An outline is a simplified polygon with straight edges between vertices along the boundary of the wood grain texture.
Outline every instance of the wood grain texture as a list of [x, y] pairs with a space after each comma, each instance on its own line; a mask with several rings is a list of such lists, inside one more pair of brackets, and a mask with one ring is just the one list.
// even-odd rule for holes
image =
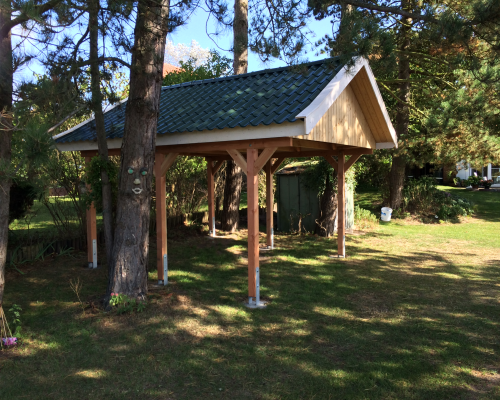
[[[232, 150], [227, 150], [227, 153], [232, 157], [235, 162], [242, 170], [246, 175], [247, 171], [247, 161], [244, 157], [239, 151], [235, 149], [230, 149]], [[247, 150], [247, 154], [248, 156], [248, 152]]]
[[[95, 204], [92, 202], [90, 208], [86, 210], [87, 237], [87, 249], [88, 263], [93, 263], [93, 240], [97, 240], [96, 214]], [[85, 157], [85, 162], [88, 167], [92, 157]], [[88, 191], [91, 191], [91, 186], [87, 184], [86, 187]]]
[[267, 246], [272, 247], [273, 242], [272, 238], [273, 232], [273, 224], [274, 220], [273, 215], [274, 202], [273, 183], [272, 160], [269, 160], [264, 167], [266, 175], [266, 242]]
[[277, 149], [277, 147], [271, 147], [269, 148], [265, 148], [256, 160], [254, 168], [255, 168], [254, 173], [257, 175], [264, 166], [270, 159]]
[[166, 154], [161, 165], [160, 175], [163, 176], [167, 173], [168, 169], [172, 166], [175, 161], [177, 157], [178, 153], [169, 153], [167, 154]]
[[213, 165], [213, 161], [209, 159], [207, 162], [207, 172], [208, 200], [209, 226], [210, 234], [213, 238], [215, 235], [215, 228], [213, 223], [215, 216], [214, 190], [214, 178]]
[[163, 257], [167, 252], [167, 224], [166, 201], [166, 180], [165, 173], [163, 173], [165, 162], [167, 157], [160, 153], [155, 153], [155, 165], [156, 207], [156, 224], [157, 246], [157, 261], [158, 281], [163, 281], [164, 279]]
[[259, 265], [259, 236], [258, 203], [258, 175], [254, 173], [255, 167], [255, 163], [258, 157], [258, 152], [255, 148], [247, 151], [247, 206], [248, 228], [248, 297], [256, 297], [256, 270]]
[[352, 86], [348, 85], [308, 135], [303, 135], [296, 138], [299, 139], [336, 144], [347, 145], [365, 148], [375, 148], [376, 141], [372, 133], [371, 128], [366, 119], [363, 111], [354, 93]]
[[338, 158], [337, 180], [338, 182], [338, 225], [337, 229], [338, 235], [338, 255], [345, 256], [344, 248], [345, 234], [345, 155], [341, 154]]

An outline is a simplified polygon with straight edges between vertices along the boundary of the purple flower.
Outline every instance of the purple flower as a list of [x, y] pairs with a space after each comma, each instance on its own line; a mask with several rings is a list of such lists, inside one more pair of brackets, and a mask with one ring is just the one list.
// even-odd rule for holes
[[11, 346], [17, 344], [17, 338], [15, 337], [10, 337], [6, 338], [2, 338], [2, 341], [5, 346]]

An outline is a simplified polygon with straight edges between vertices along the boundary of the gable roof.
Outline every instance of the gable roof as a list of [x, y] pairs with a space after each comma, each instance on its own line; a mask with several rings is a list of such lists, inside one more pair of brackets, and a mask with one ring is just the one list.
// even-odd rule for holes
[[[309, 106], [343, 67], [336, 58], [332, 58], [291, 67], [274, 68], [240, 75], [185, 83], [161, 88], [160, 111], [157, 130], [159, 136], [167, 134], [252, 126], [279, 124], [296, 121], [296, 116]], [[122, 138], [124, 130], [126, 99], [105, 112], [105, 127], [108, 139]], [[77, 141], [92, 141], [96, 139], [95, 122], [92, 118], [54, 137], [57, 143], [65, 143]]]

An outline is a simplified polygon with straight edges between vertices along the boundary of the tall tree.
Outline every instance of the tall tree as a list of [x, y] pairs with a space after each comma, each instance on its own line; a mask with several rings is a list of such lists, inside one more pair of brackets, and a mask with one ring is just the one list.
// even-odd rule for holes
[[[10, 190], [13, 176], [11, 162], [11, 146], [13, 130], [12, 115], [13, 87], [14, 69], [15, 71], [11, 30], [17, 26], [35, 21], [49, 29], [51, 25], [47, 13], [59, 6], [62, 0], [50, 0], [48, 1], [35, 3], [28, 1], [1, 3], [0, 8], [0, 306], [2, 305], [5, 286], [5, 267], [7, 251], [8, 233], [8, 225]], [[22, 62], [22, 57], [16, 57], [16, 65]]]
[[94, 114], [96, 126], [96, 132], [98, 147], [98, 154], [100, 158], [102, 193], [102, 207], [107, 263], [110, 264], [112, 258], [113, 234], [113, 213], [112, 190], [108, 173], [109, 160], [108, 151], [104, 121], [104, 115], [102, 109], [102, 98], [100, 85], [101, 81], [99, 67], [99, 48], [98, 44], [99, 36], [99, 22], [100, 0], [89, 0], [88, 5], [89, 16], [88, 23], [88, 27], [90, 43], [90, 55], [89, 59], [90, 63], [92, 103], [92, 110]]
[[[222, 220], [222, 230], [234, 232], [238, 228], [239, 218], [239, 208], [241, 195], [242, 181], [243, 180], [241, 168], [231, 159], [226, 165], [226, 177], [224, 193]], [[233, 34], [233, 55], [234, 53], [233, 65], [234, 75], [247, 73], [248, 69], [248, 0], [235, 0], [234, 7]]]
[[137, 14], [134, 32], [134, 44], [132, 48], [132, 59], [130, 73], [130, 91], [126, 109], [117, 207], [116, 222], [112, 260], [110, 264], [110, 277], [108, 287], [108, 296], [112, 291], [135, 297], [143, 297], [147, 292], [147, 274], [149, 231], [150, 196], [157, 134], [157, 120], [161, 90], [163, 65], [167, 30], [169, 26], [169, 0], [139, 0], [137, 8]]
[[[425, 96], [413, 96], [419, 92], [429, 95], [428, 90], [444, 99], [460, 89], [455, 72], [459, 70], [471, 71], [478, 76], [483, 63], [496, 64], [500, 57], [500, 2], [490, 0], [455, 1], [457, 2], [410, 0], [391, 1], [383, 0], [308, 0], [307, 6], [316, 19], [332, 18], [333, 34], [322, 39], [316, 45], [323, 51], [339, 58], [348, 65], [353, 65], [353, 54], [367, 57], [381, 87], [397, 132], [399, 149], [393, 152], [393, 165], [390, 176], [390, 202], [393, 209], [401, 205], [401, 190], [404, 183], [404, 170], [412, 152], [417, 153], [418, 149], [411, 150], [414, 136], [422, 135], [434, 142], [439, 135], [438, 129], [430, 130], [424, 125], [431, 115], [442, 111], [441, 101], [425, 102], [427, 108], [421, 109], [423, 103], [414, 103], [417, 97], [421, 100]], [[304, 2], [283, 1], [274, 7], [267, 7], [252, 23], [253, 40], [252, 48], [266, 56], [278, 56], [296, 59], [304, 49], [304, 37], [301, 33], [301, 24], [307, 30], [309, 14], [304, 11]], [[346, 6], [352, 6], [350, 12], [342, 14]], [[477, 77], [481, 80], [490, 79], [486, 76]], [[339, 32], [347, 24], [349, 29]]]

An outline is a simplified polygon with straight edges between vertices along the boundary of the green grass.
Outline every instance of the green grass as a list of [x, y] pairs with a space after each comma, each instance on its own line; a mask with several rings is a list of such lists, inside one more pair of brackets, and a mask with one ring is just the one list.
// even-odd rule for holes
[[[164, 289], [153, 288], [157, 271], [150, 271], [151, 287], [148, 307], [143, 314], [121, 315], [88, 310], [83, 315], [68, 280], [78, 278], [83, 284], [82, 299], [97, 303], [106, 286], [106, 269], [84, 270], [85, 256], [63, 257], [22, 268], [26, 275], [8, 270], [4, 309], [15, 303], [22, 306], [23, 344], [19, 348], [0, 353], [0, 398], [200, 399], [500, 399], [499, 329], [500, 325], [500, 251], [498, 243], [500, 193], [467, 193], [478, 205], [478, 216], [460, 224], [425, 224], [396, 220], [364, 235], [347, 236], [347, 259], [341, 260], [329, 258], [336, 250], [336, 240], [307, 236], [276, 236], [277, 249], [261, 254], [262, 295], [271, 302], [265, 310], [248, 310], [241, 304], [247, 294], [245, 235], [228, 235], [213, 239], [180, 232], [176, 241], [169, 241], [170, 285]], [[364, 193], [364, 202], [376, 201], [376, 193]], [[152, 247], [149, 261], [155, 266], [156, 254]]]

